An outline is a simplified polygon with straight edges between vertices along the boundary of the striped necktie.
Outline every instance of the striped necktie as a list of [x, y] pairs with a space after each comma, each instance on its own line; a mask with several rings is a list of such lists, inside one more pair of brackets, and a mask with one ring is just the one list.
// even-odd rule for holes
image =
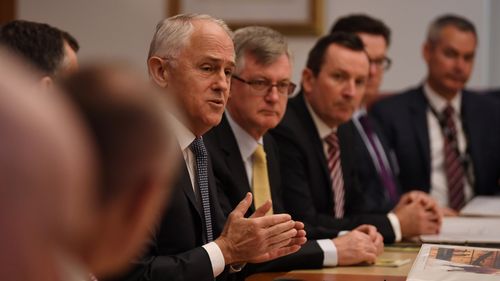
[[203, 216], [205, 225], [206, 237], [207, 242], [213, 241], [212, 221], [210, 203], [208, 181], [208, 154], [201, 137], [197, 137], [191, 144], [189, 147], [195, 156], [196, 162], [196, 172], [197, 184], [199, 189], [201, 200], [202, 207], [203, 211]]
[[460, 155], [458, 147], [457, 134], [455, 123], [453, 118], [454, 114], [454, 110], [451, 105], [447, 105], [443, 112], [443, 114], [445, 125], [443, 132], [444, 136], [444, 148], [445, 164], [444, 162], [448, 189], [448, 193], [449, 207], [458, 211], [464, 206], [465, 202], [464, 188], [465, 180], [465, 173], [463, 164]]
[[332, 185], [332, 189], [334, 197], [334, 214], [336, 218], [342, 218], [344, 214], [344, 183], [341, 163], [340, 154], [340, 149], [338, 139], [336, 132], [333, 132], [325, 138], [325, 140], [328, 146], [328, 167], [330, 175]]

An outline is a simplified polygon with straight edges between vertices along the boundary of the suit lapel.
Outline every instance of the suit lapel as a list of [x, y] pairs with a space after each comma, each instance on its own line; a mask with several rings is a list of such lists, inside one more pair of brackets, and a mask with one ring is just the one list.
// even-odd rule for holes
[[195, 195], [189, 174], [185, 163], [183, 160], [184, 164], [181, 169], [182, 174], [179, 183], [182, 187], [184, 193], [188, 199], [192, 206], [196, 211], [200, 219], [201, 219], [201, 214], [200, 205], [196, 199]]
[[[224, 154], [225, 163], [232, 176], [237, 183], [242, 183], [237, 185], [238, 190], [237, 190], [242, 199], [246, 194], [246, 193], [251, 191], [248, 178], [242, 158], [235, 137], [227, 120], [225, 116], [224, 116], [220, 124], [220, 129], [218, 132], [218, 136], [220, 147]], [[254, 208], [252, 204], [251, 209], [253, 212]]]
[[430, 180], [430, 149], [428, 129], [427, 118], [427, 102], [424, 95], [423, 91], [423, 87], [419, 87], [415, 93], [415, 94], [410, 102], [411, 121], [413, 124], [416, 134], [418, 146], [421, 151], [421, 155], [424, 157], [423, 162], [428, 175]]
[[303, 94], [301, 92], [295, 99], [294, 105], [296, 110], [299, 117], [299, 121], [302, 123], [301, 125], [306, 133], [304, 137], [308, 138], [309, 146], [313, 147], [316, 156], [321, 164], [324, 175], [330, 183], [330, 179], [327, 162], [324, 151], [322, 141], [319, 135], [313, 120], [306, 106]]

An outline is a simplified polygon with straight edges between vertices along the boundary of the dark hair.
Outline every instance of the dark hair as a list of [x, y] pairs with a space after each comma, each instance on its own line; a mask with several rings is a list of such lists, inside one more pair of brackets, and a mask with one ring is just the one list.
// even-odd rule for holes
[[386, 42], [387, 46], [390, 45], [391, 36], [391, 32], [389, 28], [380, 20], [376, 19], [364, 14], [352, 14], [347, 16], [341, 17], [331, 28], [330, 33], [339, 32], [360, 33], [364, 33], [383, 36]]
[[72, 35], [65, 31], [60, 31], [62, 32], [62, 36], [63, 38], [75, 53], [79, 51], [80, 47], [80, 46], [77, 40]]
[[477, 35], [475, 27], [472, 22], [465, 18], [457, 15], [450, 14], [446, 14], [439, 17], [432, 22], [429, 27], [427, 37], [427, 41], [433, 44], [437, 43], [440, 38], [442, 29], [447, 26], [452, 26], [458, 29], [463, 32], [469, 32], [473, 33], [477, 41]]
[[[165, 116], [164, 101], [149, 87], [149, 83], [143, 80], [124, 65], [98, 65], [85, 67], [65, 80], [62, 84], [65, 91], [80, 112], [94, 139], [98, 154], [100, 178], [98, 189], [101, 204], [106, 204], [118, 195], [128, 192], [143, 180], [150, 164], [164, 156], [170, 142], [170, 134]], [[124, 79], [130, 82], [126, 85], [123, 84]]]
[[352, 33], [340, 32], [335, 32], [319, 39], [309, 53], [306, 65], [306, 67], [310, 69], [315, 77], [319, 74], [322, 65], [324, 61], [325, 54], [327, 50], [330, 45], [335, 44], [346, 48], [355, 51], [364, 52], [364, 45], [360, 38], [356, 34]]
[[79, 47], [76, 39], [66, 32], [44, 23], [39, 23], [22, 20], [14, 20], [7, 23], [0, 28], [0, 45], [5, 46], [12, 51], [16, 53], [30, 62], [38, 69], [47, 75], [55, 75], [63, 60], [65, 55], [64, 48], [64, 40], [66, 40], [73, 50], [77, 51]]

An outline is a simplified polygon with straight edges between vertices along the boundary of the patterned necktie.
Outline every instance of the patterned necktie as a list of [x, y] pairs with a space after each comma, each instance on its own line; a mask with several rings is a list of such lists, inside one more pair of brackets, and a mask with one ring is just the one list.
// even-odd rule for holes
[[196, 159], [196, 170], [197, 184], [199, 189], [201, 200], [203, 212], [203, 216], [205, 224], [206, 236], [207, 242], [213, 241], [212, 221], [209, 195], [208, 180], [208, 154], [201, 137], [197, 137], [191, 144], [189, 147], [194, 154]]
[[382, 160], [382, 156], [385, 151], [380, 151], [378, 146], [375, 141], [376, 135], [373, 130], [368, 118], [366, 114], [359, 117], [359, 121], [368, 138], [369, 144], [372, 148], [375, 154], [376, 159], [372, 159], [377, 162], [379, 167], [378, 173], [383, 185], [386, 189], [390, 199], [392, 203], [397, 203], [398, 199], [397, 189], [391, 169], [387, 162]]
[[448, 188], [448, 197], [449, 207], [458, 211], [465, 205], [464, 187], [465, 173], [460, 156], [458, 146], [456, 126], [453, 118], [454, 110], [452, 106], [448, 105], [443, 111], [444, 127], [443, 129], [444, 141], [445, 170]]
[[334, 196], [334, 214], [336, 218], [342, 218], [344, 214], [344, 183], [342, 170], [340, 156], [340, 149], [338, 139], [336, 132], [333, 132], [325, 138], [325, 140], [328, 146], [328, 167], [332, 184], [332, 188]]
[[[266, 154], [262, 145], [260, 143], [252, 156], [253, 158], [253, 169], [252, 182], [254, 201], [254, 205], [256, 209], [265, 203], [266, 201], [271, 199], [271, 196], [269, 180], [267, 166]], [[272, 209], [266, 214], [273, 214]]]

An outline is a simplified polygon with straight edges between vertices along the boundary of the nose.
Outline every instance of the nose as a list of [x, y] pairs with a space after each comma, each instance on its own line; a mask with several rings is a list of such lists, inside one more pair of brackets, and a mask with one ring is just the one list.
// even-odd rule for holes
[[272, 85], [268, 91], [268, 92], [265, 96], [265, 100], [269, 102], [275, 103], [275, 102], [279, 101], [280, 95], [280, 94], [276, 85]]
[[349, 99], [353, 98], [356, 94], [357, 90], [356, 86], [356, 82], [354, 79], [350, 79], [346, 84], [344, 88], [342, 93], [345, 98], [349, 98]]
[[228, 91], [230, 87], [230, 76], [227, 75], [223, 69], [221, 71], [214, 75], [214, 81], [212, 85], [212, 89], [219, 91]]
[[455, 63], [455, 67], [459, 72], [463, 73], [468, 66], [468, 62], [462, 57], [460, 57], [456, 59]]
[[369, 66], [369, 76], [371, 77], [376, 75], [377, 73], [378, 70], [379, 72], [379, 67], [374, 63], [370, 63]]

